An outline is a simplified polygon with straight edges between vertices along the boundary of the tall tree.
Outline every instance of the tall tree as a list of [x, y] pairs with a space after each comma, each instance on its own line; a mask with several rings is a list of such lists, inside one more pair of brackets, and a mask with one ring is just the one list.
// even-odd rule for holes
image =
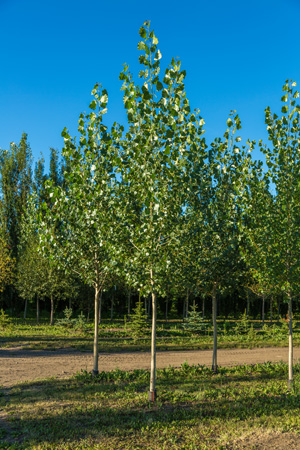
[[118, 140], [119, 131], [112, 126], [111, 136], [102, 122], [102, 116], [107, 112], [107, 92], [97, 84], [92, 92], [94, 98], [90, 105], [90, 114], [80, 114], [78, 130], [81, 135], [78, 146], [65, 128], [62, 133], [65, 143], [63, 154], [68, 170], [66, 170], [63, 184], [59, 186], [55, 185], [54, 180], [48, 180], [47, 185], [48, 195], [52, 203], [44, 203], [43, 212], [39, 217], [39, 229], [41, 250], [45, 256], [49, 256], [58, 266], [70, 273], [74, 273], [84, 282], [94, 287], [95, 297], [94, 367], [93, 373], [98, 374], [98, 328], [99, 302], [103, 288], [115, 264], [110, 252], [110, 237], [117, 229], [114, 223], [115, 196], [112, 195], [115, 176], [115, 168], [112, 164], [113, 158], [113, 146]]
[[[243, 148], [238, 147], [241, 138], [234, 135], [241, 127], [240, 118], [233, 111], [227, 121], [227, 129], [224, 135], [224, 139], [218, 138], [211, 144], [205, 170], [195, 172], [195, 181], [193, 185], [194, 197], [191, 206], [191, 214], [193, 249], [195, 254], [193, 269], [196, 277], [201, 277], [207, 294], [211, 295], [212, 301], [213, 335], [213, 353], [212, 370], [217, 372], [217, 293], [227, 288], [231, 288], [237, 285], [237, 280], [239, 260], [239, 222], [241, 218], [241, 210], [238, 199], [245, 186], [250, 154]], [[248, 141], [248, 147], [252, 148], [254, 144]], [[203, 182], [204, 175], [207, 181]]]
[[300, 239], [299, 235], [300, 219], [300, 106], [296, 104], [296, 100], [299, 96], [299, 92], [295, 90], [296, 83], [287, 79], [283, 87], [281, 117], [272, 113], [269, 107], [265, 109], [265, 118], [269, 139], [272, 143], [271, 149], [260, 142], [269, 170], [267, 175], [274, 188], [273, 201], [261, 205], [258, 218], [261, 222], [259, 243], [266, 255], [273, 285], [278, 287], [284, 295], [288, 305], [289, 327], [289, 369], [288, 386], [293, 383], [293, 340], [292, 317], [292, 305], [293, 299], [299, 293], [300, 257]]
[[7, 234], [13, 257], [17, 257], [17, 253], [21, 230], [21, 223], [23, 214], [25, 213], [27, 201], [31, 192], [32, 186], [32, 160], [31, 151], [28, 140], [27, 134], [23, 133], [19, 144], [11, 143], [9, 150], [2, 150], [0, 156], [0, 185], [2, 197], [1, 219], [2, 227]]
[[146, 294], [151, 293], [152, 307], [151, 362], [149, 400], [155, 402], [156, 394], [156, 333], [157, 293], [164, 293], [165, 275], [170, 271], [174, 254], [180, 250], [180, 239], [187, 193], [186, 188], [189, 183], [188, 158], [193, 158], [197, 152], [202, 153], [202, 127], [204, 122], [197, 112], [191, 113], [184, 86], [185, 71], [182, 71], [180, 61], [172, 60], [171, 64], [165, 71], [163, 79], [159, 78], [161, 53], [157, 46], [158, 40], [151, 29], [148, 21], [138, 30], [142, 39], [138, 44], [138, 49], [143, 51], [138, 60], [143, 67], [138, 76], [144, 80], [139, 86], [135, 84], [126, 65], [119, 78], [123, 81], [124, 101], [128, 122], [128, 131], [121, 147], [121, 154], [118, 160], [120, 167], [120, 175], [118, 212], [122, 235], [120, 248], [124, 253], [123, 257], [126, 262], [125, 268], [129, 284], [142, 289]]

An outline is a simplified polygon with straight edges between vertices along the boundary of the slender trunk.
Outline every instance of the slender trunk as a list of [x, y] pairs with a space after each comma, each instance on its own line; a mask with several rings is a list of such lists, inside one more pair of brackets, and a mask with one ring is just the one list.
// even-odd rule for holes
[[273, 322], [273, 296], [271, 296], [270, 301], [270, 319], [272, 325]]
[[150, 275], [151, 279], [152, 297], [152, 322], [151, 345], [151, 357], [150, 380], [149, 401], [155, 402], [156, 398], [156, 383], [155, 385], [156, 377], [156, 317], [157, 313], [156, 304], [156, 295], [153, 276], [153, 271], [151, 268]]
[[247, 320], [249, 319], [249, 310], [250, 302], [249, 291], [247, 288], [247, 294], [246, 292], [247, 298], [246, 314]]
[[53, 294], [51, 294], [51, 305], [50, 320], [50, 325], [53, 326], [54, 322], [54, 303]]
[[202, 297], [202, 317], [204, 320], [205, 316], [205, 297]]
[[279, 322], [280, 314], [280, 296], [278, 296], [277, 301], [277, 322]]
[[[95, 287], [95, 303], [94, 307], [95, 311], [94, 329], [94, 333], [93, 354], [93, 372], [92, 370], [93, 375], [97, 375], [99, 373], [98, 368], [98, 355], [99, 351], [98, 346], [99, 322], [99, 310], [100, 312], [99, 297], [101, 300], [102, 294], [102, 290], [101, 293], [99, 287], [98, 283]], [[100, 321], [101, 319], [101, 314], [100, 316]]]
[[[148, 317], [147, 302], [147, 298], [145, 295], [144, 299], [144, 303], [145, 315], [146, 321], [148, 321]], [[139, 295], [140, 297], [140, 294]]]
[[37, 295], [36, 300], [36, 311], [37, 323], [39, 323], [40, 315], [40, 309], [39, 298]]
[[69, 309], [73, 308], [72, 307], [72, 300], [73, 299], [69, 298]]
[[26, 297], [25, 301], [24, 312], [24, 319], [26, 319], [27, 313], [28, 301]]
[[113, 293], [111, 297], [111, 315], [110, 319], [111, 321], [113, 320], [113, 316], [114, 300], [114, 290]]
[[288, 308], [289, 328], [289, 361], [288, 366], [289, 364], [289, 371], [288, 386], [289, 390], [292, 386], [293, 382], [293, 339], [292, 318], [292, 297], [290, 291], [288, 294], [289, 303], [288, 304]]
[[184, 323], [185, 315], [185, 303], [186, 303], [184, 298], [183, 305], [183, 313], [182, 318]]
[[130, 316], [131, 312], [131, 289], [129, 289], [128, 294], [128, 316]]
[[165, 321], [167, 324], [168, 320], [168, 296], [166, 299], [165, 317]]
[[101, 324], [102, 316], [102, 290], [101, 290], [99, 298], [98, 313], [98, 324]]
[[263, 294], [262, 299], [262, 324], [264, 327], [265, 321], [265, 294]]
[[212, 299], [212, 307], [213, 327], [213, 352], [212, 369], [214, 373], [217, 373], [217, 322], [217, 309], [216, 288], [216, 283], [213, 284]]
[[186, 304], [185, 315], [186, 319], [188, 317], [189, 305], [189, 289], [187, 289], [186, 298]]

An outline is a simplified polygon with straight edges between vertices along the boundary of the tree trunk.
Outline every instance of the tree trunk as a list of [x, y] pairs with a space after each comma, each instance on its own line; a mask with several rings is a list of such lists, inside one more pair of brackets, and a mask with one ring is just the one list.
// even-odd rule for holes
[[271, 326], [273, 322], [273, 296], [271, 296], [270, 301], [270, 316]]
[[40, 315], [40, 309], [39, 298], [37, 295], [36, 300], [36, 311], [37, 323], [39, 323]]
[[[99, 287], [98, 283], [95, 287], [95, 307], [94, 305], [95, 310], [94, 331], [93, 355], [93, 369], [92, 373], [93, 375], [97, 375], [99, 373], [98, 368], [98, 355], [99, 351], [98, 346], [99, 323], [99, 316], [101, 321], [100, 305], [102, 294], [102, 290], [101, 293]], [[99, 303], [99, 299], [100, 297], [100, 301]]]
[[98, 312], [98, 324], [101, 324], [102, 316], [102, 289], [99, 296]]
[[277, 322], [279, 322], [280, 314], [280, 296], [278, 296], [277, 301]]
[[[147, 322], [148, 320], [148, 309], [147, 302], [147, 298], [145, 295], [144, 300], [145, 316]], [[140, 297], [140, 292], [139, 294], [139, 299]]]
[[265, 294], [263, 294], [262, 299], [262, 324], [264, 327], [265, 321]]
[[53, 326], [54, 322], [54, 303], [53, 294], [51, 294], [51, 305], [50, 320], [50, 325]]
[[168, 320], [168, 296], [166, 299], [165, 317], [165, 321], [167, 324]]
[[288, 361], [289, 369], [288, 387], [289, 389], [292, 387], [293, 383], [293, 339], [292, 318], [292, 297], [290, 291], [288, 294], [289, 303], [288, 304], [288, 314], [289, 324], [288, 322], [289, 328], [289, 363]]
[[214, 373], [217, 373], [217, 322], [217, 309], [216, 288], [216, 283], [213, 284], [212, 299], [212, 307], [213, 327], [213, 352], [212, 369]]
[[187, 289], [186, 298], [186, 302], [185, 315], [186, 319], [188, 317], [189, 307], [189, 289]]
[[26, 319], [27, 313], [28, 301], [26, 297], [25, 301], [24, 312], [24, 319]]
[[112, 321], [113, 320], [113, 316], [114, 300], [115, 291], [114, 289], [111, 297], [111, 316], [110, 320]]
[[184, 298], [183, 304], [183, 308], [182, 319], [184, 323], [185, 317], [185, 303], [186, 303]]
[[73, 308], [72, 307], [72, 300], [73, 299], [69, 298], [69, 309]]
[[151, 345], [151, 358], [150, 379], [149, 402], [155, 402], [156, 398], [156, 383], [155, 385], [156, 379], [156, 317], [157, 313], [156, 302], [156, 295], [153, 277], [153, 272], [151, 268], [150, 275], [151, 279], [152, 295], [152, 322]]
[[128, 292], [128, 317], [130, 316], [131, 312], [131, 289], [129, 289]]
[[205, 316], [205, 298], [203, 295], [202, 300], [202, 317], [204, 320]]
[[247, 294], [247, 300], [246, 313], [247, 321], [249, 318], [249, 310], [250, 302], [249, 291], [247, 288], [246, 296]]

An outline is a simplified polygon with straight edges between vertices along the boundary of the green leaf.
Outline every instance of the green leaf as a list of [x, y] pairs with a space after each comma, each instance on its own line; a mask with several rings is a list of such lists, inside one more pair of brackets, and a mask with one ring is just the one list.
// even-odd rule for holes
[[158, 40], [156, 37], [157, 36], [153, 36], [153, 41], [152, 39], [153, 45], [157, 45], [159, 41]]
[[145, 28], [143, 27], [141, 27], [139, 31], [139, 34], [144, 40], [147, 36], [147, 32]]
[[289, 106], [285, 105], [281, 108], [281, 112], [283, 113], [287, 113], [288, 111], [288, 107]]

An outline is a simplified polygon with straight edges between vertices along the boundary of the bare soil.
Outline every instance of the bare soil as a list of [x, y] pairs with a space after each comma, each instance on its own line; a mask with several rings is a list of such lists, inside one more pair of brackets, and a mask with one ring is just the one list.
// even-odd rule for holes
[[[53, 351], [25, 350], [17, 347], [0, 349], [0, 386], [9, 387], [19, 383], [52, 377], [59, 378], [67, 378], [82, 370], [92, 371], [93, 365], [92, 352], [81, 352], [71, 349], [64, 349]], [[218, 366], [231, 366], [245, 364], [252, 364], [268, 362], [288, 361], [288, 348], [257, 348], [253, 349], [218, 349]], [[122, 370], [145, 369], [150, 369], [150, 352], [120, 352], [111, 354], [99, 354], [99, 371], [110, 371], [117, 368]], [[157, 352], [157, 369], [171, 366], [180, 367], [184, 362], [210, 366], [212, 362], [212, 350], [200, 350], [196, 351], [164, 351]], [[294, 348], [294, 361], [300, 360], [300, 348]]]

